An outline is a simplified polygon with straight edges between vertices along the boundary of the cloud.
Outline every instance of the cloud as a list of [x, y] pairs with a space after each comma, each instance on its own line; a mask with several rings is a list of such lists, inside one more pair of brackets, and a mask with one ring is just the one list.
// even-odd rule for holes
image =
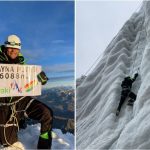
[[70, 75], [71, 76], [66, 76], [54, 77], [50, 77], [49, 80], [50, 82], [61, 81], [68, 81], [72, 80], [73, 82], [74, 78], [74, 77]]
[[54, 56], [56, 56], [57, 59], [58, 55], [64, 56], [73, 55], [74, 54], [74, 50], [73, 46], [66, 45], [62, 46], [64, 45], [61, 46], [57, 45], [57, 47], [51, 47], [48, 49], [47, 50], [47, 54], [49, 57]]
[[50, 73], [55, 72], [74, 72], [74, 64], [73, 63], [70, 63], [66, 64], [55, 64], [50, 66], [46, 66], [42, 69], [46, 72], [52, 72]]
[[22, 50], [22, 52], [28, 64], [43, 64], [45, 62], [49, 64], [52, 62], [52, 60], [55, 60], [55, 62], [53, 61], [53, 63], [55, 63], [58, 61], [59, 64], [61, 60], [63, 57], [64, 61], [68, 59], [68, 58], [72, 59], [73, 62], [74, 53], [73, 46], [56, 46], [58, 47], [54, 47], [47, 49], [49, 48], [41, 48], [33, 49], [29, 48], [31, 49], [25, 48], [27, 49]]
[[54, 44], [64, 44], [66, 42], [63, 40], [52, 40], [51, 43]]
[[22, 51], [23, 55], [24, 53], [25, 58], [30, 59], [28, 60], [33, 59], [31, 60], [35, 59], [38, 59], [46, 55], [45, 54], [45, 53], [42, 52], [45, 50], [41, 49], [25, 49], [23, 50]]
[[71, 80], [67, 81], [61, 81], [49, 82], [45, 85], [42, 87], [45, 88], [58, 87], [64, 86], [68, 86], [75, 87], [75, 85], [74, 80]]

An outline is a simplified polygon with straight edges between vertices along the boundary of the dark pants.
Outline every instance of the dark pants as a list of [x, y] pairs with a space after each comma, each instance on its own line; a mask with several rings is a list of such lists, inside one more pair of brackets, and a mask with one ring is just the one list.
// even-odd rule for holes
[[120, 103], [119, 104], [117, 110], [120, 111], [123, 104], [125, 100], [126, 100], [129, 96], [131, 100], [132, 98], [135, 102], [136, 98], [136, 95], [128, 89], [124, 90], [122, 90], [121, 95]]
[[[20, 120], [28, 116], [30, 118], [36, 120], [41, 123], [41, 133], [48, 132], [46, 131], [51, 131], [52, 128], [53, 114], [52, 110], [49, 108], [44, 104], [37, 100], [32, 101], [32, 102], [28, 107], [28, 105], [32, 99], [31, 97], [25, 97], [25, 98], [20, 101], [21, 102], [16, 103], [16, 111], [15, 116], [17, 119], [18, 124]], [[7, 143], [8, 142], [10, 144], [12, 144], [18, 141], [18, 139], [17, 134], [18, 130], [16, 126], [9, 126], [11, 127], [6, 127], [4, 130], [4, 127], [0, 127], [0, 140], [1, 144], [8, 145]], [[3, 118], [7, 120], [10, 118], [11, 111], [10, 106], [6, 106], [3, 114], [1, 110], [0, 113], [2, 114], [2, 118], [1, 119]], [[9, 124], [14, 123], [14, 120], [8, 122]], [[0, 110], [2, 109], [0, 106]], [[7, 122], [5, 121], [4, 121], [5, 123]], [[4, 132], [5, 130], [5, 134]], [[3, 108], [4, 110], [4, 107]], [[2, 121], [1, 122], [2, 124]], [[6, 141], [7, 139], [7, 142]]]

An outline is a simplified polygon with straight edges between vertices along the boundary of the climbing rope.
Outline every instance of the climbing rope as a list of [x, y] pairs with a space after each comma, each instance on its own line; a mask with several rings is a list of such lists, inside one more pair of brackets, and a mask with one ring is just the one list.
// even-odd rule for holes
[[140, 1], [142, 2], [139, 1], [139, 5], [137, 7], [134, 12], [136, 12], [140, 7], [141, 9], [142, 3], [143, 5], [144, 0]]
[[[11, 114], [9, 119], [8, 120], [5, 124], [0, 124], [0, 127], [4, 127], [4, 136], [6, 143], [8, 146], [16, 148], [22, 150], [21, 148], [13, 145], [8, 142], [6, 135], [6, 128], [12, 126], [16, 126], [18, 131], [19, 131], [19, 125], [18, 120], [16, 116], [17, 113], [16, 108], [16, 104], [23, 99], [25, 98], [23, 97], [21, 97], [21, 98], [14, 102], [10, 103], [0, 103], [0, 106], [10, 106], [11, 110]], [[28, 104], [26, 108], [30, 106]], [[33, 101], [32, 99], [31, 101]]]
[[[16, 104], [15, 104], [11, 106], [11, 111], [12, 111], [11, 115], [9, 119], [4, 126], [4, 137], [7, 144], [7, 145], [12, 146], [13, 146], [13, 145], [9, 143], [6, 137], [6, 126], [7, 128], [10, 124], [8, 123], [12, 121], [15, 125], [15, 127], [16, 125], [19, 132], [19, 128], [18, 119], [16, 117]], [[12, 125], [13, 125], [13, 124], [12, 123]]]
[[[97, 62], [102, 56], [101, 53], [94, 62], [89, 68], [89, 70], [88, 68], [85, 74], [85, 76], [87, 76], [89, 72], [90, 72], [93, 67], [94, 66], [95, 66]], [[135, 9], [134, 13], [135, 12], [141, 7], [144, 0], [138, 5], [139, 6]], [[111, 43], [119, 36], [117, 35], [121, 32], [118, 32], [116, 36], [115, 36], [111, 42]], [[122, 29], [122, 28], [121, 27], [121, 29]]]
[[97, 62], [102, 56], [103, 55], [99, 55], [92, 65], [87, 71], [85, 74], [86, 77], [89, 72]]
[[[137, 50], [136, 50], [135, 59], [133, 59], [133, 66], [131, 70], [131, 75], [133, 75], [134, 72], [134, 68], [135, 68], [135, 61], [136, 61], [138, 55], [139, 44], [141, 39], [141, 34], [142, 34], [143, 24], [144, 24], [144, 17], [145, 17], [145, 13], [144, 13], [144, 16], [142, 21], [142, 24], [141, 24], [141, 31], [140, 31], [139, 40], [137, 44]], [[140, 64], [139, 67], [137, 68], [137, 74], [139, 71]], [[141, 64], [141, 63], [140, 63]]]
[[[85, 74], [86, 77], [90, 71], [93, 67], [93, 65], [94, 67], [97, 62], [102, 56], [101, 53], [94, 62], [89, 68], [89, 70], [88, 68]], [[141, 7], [144, 0], [142, 1], [141, 1], [139, 5], [137, 7], [134, 12], [135, 12]], [[119, 33], [119, 31], [116, 36], [114, 38], [111, 43], [116, 39]]]

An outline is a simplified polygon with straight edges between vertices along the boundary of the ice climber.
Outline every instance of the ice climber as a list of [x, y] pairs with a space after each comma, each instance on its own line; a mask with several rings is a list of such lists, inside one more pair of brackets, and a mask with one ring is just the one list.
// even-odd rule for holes
[[[38, 149], [50, 149], [52, 140], [51, 134], [53, 117], [53, 113], [51, 109], [46, 106], [46, 105], [35, 99], [29, 96], [23, 97], [18, 97], [20, 96], [16, 97], [0, 97], [0, 148], [5, 147], [3, 148], [10, 147], [8, 146], [13, 147], [18, 140], [17, 134], [18, 130], [18, 125], [20, 120], [27, 117], [31, 118], [31, 119], [39, 121], [41, 124], [41, 129], [38, 141], [37, 148]], [[3, 64], [25, 64], [23, 55], [20, 53], [21, 47], [21, 42], [19, 37], [15, 35], [9, 35], [6, 40], [4, 44], [0, 48], [0, 63]], [[43, 71], [37, 76], [40, 81], [42, 85], [46, 83], [48, 79]]]
[[124, 78], [124, 80], [123, 80], [121, 85], [122, 89], [120, 102], [116, 112], [116, 116], [118, 116], [120, 112], [122, 106], [125, 100], [129, 97], [128, 105], [133, 106], [134, 101], [136, 100], [136, 96], [131, 90], [133, 82], [135, 81], [138, 76], [138, 74], [137, 72], [134, 76], [134, 78], [132, 78], [129, 76]]

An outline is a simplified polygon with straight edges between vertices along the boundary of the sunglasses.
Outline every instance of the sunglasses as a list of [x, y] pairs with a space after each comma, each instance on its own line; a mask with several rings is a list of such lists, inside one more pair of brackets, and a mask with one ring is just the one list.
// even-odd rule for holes
[[6, 41], [5, 44], [8, 44], [12, 46], [21, 46], [21, 43], [10, 42]]

